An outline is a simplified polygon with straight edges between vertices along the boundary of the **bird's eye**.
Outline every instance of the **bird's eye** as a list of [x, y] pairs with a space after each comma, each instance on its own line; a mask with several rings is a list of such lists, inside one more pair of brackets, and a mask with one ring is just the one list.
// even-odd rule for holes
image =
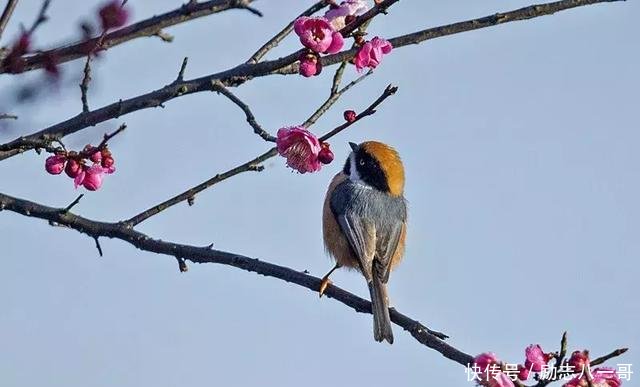
[[359, 165], [361, 166], [365, 166], [365, 160], [361, 159], [360, 161], [359, 159]]

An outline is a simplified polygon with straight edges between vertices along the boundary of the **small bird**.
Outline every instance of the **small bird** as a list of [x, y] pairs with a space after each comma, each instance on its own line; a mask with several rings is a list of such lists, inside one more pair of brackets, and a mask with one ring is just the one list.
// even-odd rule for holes
[[389, 302], [386, 286], [391, 271], [401, 260], [404, 250], [407, 217], [406, 202], [403, 196], [404, 186], [404, 168], [397, 151], [384, 143], [373, 141], [368, 141], [360, 144], [350, 143], [352, 151], [347, 159], [342, 171], [333, 178], [326, 194], [323, 211], [323, 234], [325, 247], [337, 264], [323, 277], [320, 288], [320, 297], [330, 283], [329, 277], [337, 268], [344, 267], [358, 270], [366, 278], [370, 293], [372, 306], [374, 339], [379, 342], [385, 340], [392, 345], [393, 337], [389, 312]]

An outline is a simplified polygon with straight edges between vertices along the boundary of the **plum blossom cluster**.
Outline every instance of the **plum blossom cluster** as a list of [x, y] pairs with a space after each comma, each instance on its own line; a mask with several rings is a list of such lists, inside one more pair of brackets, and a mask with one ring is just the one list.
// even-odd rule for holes
[[105, 3], [99, 8], [97, 13], [99, 26], [95, 27], [91, 21], [85, 21], [81, 23], [81, 27], [83, 34], [83, 38], [88, 41], [84, 46], [84, 52], [88, 55], [97, 55], [101, 48], [101, 38], [97, 43], [89, 41], [98, 33], [101, 36], [114, 29], [122, 27], [126, 24], [129, 18], [129, 10], [125, 6], [121, 0], [112, 0]]
[[[344, 44], [344, 38], [340, 31], [359, 16], [367, 12], [370, 8], [366, 0], [346, 0], [338, 4], [334, 2], [330, 5], [330, 9], [325, 13], [324, 17], [300, 17], [294, 23], [294, 31], [299, 37], [301, 43], [307, 48], [299, 55], [299, 73], [307, 78], [321, 74], [322, 66], [320, 54], [333, 54], [341, 50]], [[357, 35], [355, 39], [356, 45], [360, 47], [353, 61], [359, 72], [366, 67], [373, 69], [379, 65], [383, 56], [391, 52], [392, 48], [391, 43], [377, 36], [369, 41], [364, 41], [361, 35]]]
[[328, 164], [333, 161], [334, 155], [330, 148], [329, 144], [325, 142], [320, 142], [318, 138], [303, 126], [294, 126], [292, 127], [283, 127], [278, 130], [276, 142], [278, 153], [286, 159], [289, 167], [303, 174], [309, 172], [315, 172], [320, 170], [323, 164]]
[[[550, 360], [559, 358], [557, 353], [545, 353], [539, 344], [532, 344], [525, 349], [525, 359], [524, 364], [506, 364], [500, 361], [494, 353], [489, 352], [480, 354], [474, 358], [474, 362], [467, 370], [469, 376], [468, 381], [475, 381], [479, 386], [496, 387], [513, 387], [516, 380], [525, 381], [531, 378], [531, 373], [537, 373], [535, 380], [563, 380], [567, 382], [562, 387], [621, 387], [622, 381], [616, 369], [605, 367], [591, 369], [589, 356], [586, 350], [573, 352], [569, 359], [564, 361], [558, 366], [549, 364]], [[628, 381], [630, 373], [630, 365], [623, 365], [627, 366], [625, 375]]]
[[73, 179], [75, 188], [81, 186], [90, 191], [97, 191], [102, 185], [104, 175], [115, 172], [114, 159], [110, 151], [106, 146], [98, 147], [87, 145], [81, 152], [69, 151], [70, 152], [62, 151], [48, 157], [45, 162], [45, 169], [49, 174], [58, 175], [63, 172], [69, 177]]

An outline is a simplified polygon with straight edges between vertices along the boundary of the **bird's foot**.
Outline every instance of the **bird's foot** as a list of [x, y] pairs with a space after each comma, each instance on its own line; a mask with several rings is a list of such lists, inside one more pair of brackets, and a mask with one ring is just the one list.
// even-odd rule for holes
[[328, 276], [326, 276], [322, 278], [319, 289], [319, 297], [322, 297], [328, 286], [332, 283]]

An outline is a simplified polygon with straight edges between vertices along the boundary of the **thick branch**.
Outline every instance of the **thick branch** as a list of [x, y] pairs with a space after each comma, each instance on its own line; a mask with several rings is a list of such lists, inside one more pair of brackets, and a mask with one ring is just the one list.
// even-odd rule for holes
[[[157, 240], [133, 229], [125, 223], [110, 223], [91, 220], [74, 214], [63, 208], [52, 208], [30, 201], [16, 198], [0, 193], [0, 210], [7, 210], [28, 216], [46, 220], [52, 223], [74, 229], [95, 239], [105, 237], [123, 240], [142, 250], [188, 260], [197, 263], [215, 263], [227, 265], [299, 285], [315, 292], [319, 290], [320, 282], [319, 278], [282, 266], [233, 253], [213, 249], [209, 247], [199, 247]], [[462, 365], [466, 365], [474, 359], [469, 355], [453, 347], [442, 340], [446, 335], [429, 329], [419, 322], [393, 309], [390, 314], [393, 322], [407, 331], [422, 344], [439, 352], [444, 356]], [[371, 306], [370, 302], [332, 284], [326, 291], [326, 295], [362, 313], [371, 313]]]
[[[16, 139], [8, 143], [0, 145], [0, 161], [36, 147], [44, 147], [51, 142], [90, 126], [142, 109], [159, 106], [167, 101], [184, 95], [211, 90], [213, 83], [219, 82], [226, 86], [236, 86], [252, 78], [273, 74], [288, 74], [297, 73], [297, 60], [299, 51], [278, 59], [252, 64], [242, 64], [231, 69], [199, 78], [173, 83], [154, 91], [126, 100], [122, 100], [99, 109], [84, 113], [30, 135]], [[563, 0], [557, 2], [533, 6], [472, 20], [429, 29], [390, 39], [396, 48], [439, 37], [492, 26], [503, 23], [533, 18], [581, 6], [605, 2], [624, 1], [622, 0]], [[323, 57], [322, 61], [324, 66], [340, 63], [353, 57], [356, 52], [354, 49]]]
[[[255, 0], [215, 0], [200, 2], [191, 1], [174, 10], [165, 13], [139, 22], [109, 33], [105, 37], [101, 49], [106, 49], [140, 37], [156, 36], [165, 28], [187, 22], [191, 20], [232, 9], [246, 9], [253, 13], [257, 12], [248, 5]], [[35, 70], [44, 67], [47, 58], [52, 56], [56, 57], [58, 63], [65, 63], [85, 56], [87, 52], [87, 47], [95, 47], [100, 37], [96, 37], [91, 39], [73, 44], [44, 51], [25, 57], [25, 71]], [[0, 73], [5, 73], [8, 69], [0, 67]]]

